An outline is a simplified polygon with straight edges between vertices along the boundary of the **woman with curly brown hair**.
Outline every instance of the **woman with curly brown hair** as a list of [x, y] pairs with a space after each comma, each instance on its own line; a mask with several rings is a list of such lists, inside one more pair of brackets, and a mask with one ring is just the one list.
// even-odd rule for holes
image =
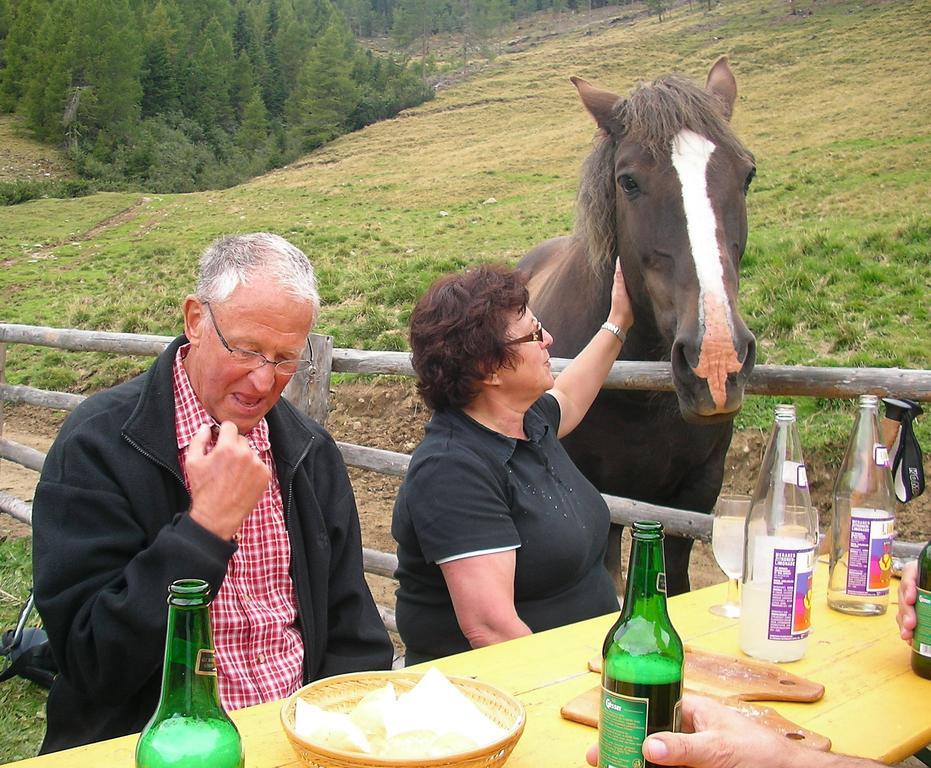
[[557, 439], [571, 431], [587, 412], [619, 352], [633, 317], [622, 273], [616, 268], [607, 322], [556, 380], [550, 369], [548, 349], [553, 340], [528, 307], [528, 292], [519, 273], [501, 267], [482, 266], [438, 279], [416, 305], [410, 321], [410, 340], [418, 390], [434, 413], [414, 454], [394, 508], [392, 533], [398, 544], [397, 622], [410, 665], [618, 610], [613, 581], [603, 564], [610, 517], [603, 498], [575, 466]]

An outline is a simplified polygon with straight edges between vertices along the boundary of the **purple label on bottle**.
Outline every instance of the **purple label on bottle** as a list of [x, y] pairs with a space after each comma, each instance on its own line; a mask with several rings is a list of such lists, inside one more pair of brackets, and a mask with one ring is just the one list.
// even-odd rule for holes
[[888, 594], [890, 582], [892, 561], [892, 542], [894, 530], [894, 520], [881, 510], [854, 509], [850, 522], [850, 532], [848, 546], [847, 594], [861, 596], [882, 596]]
[[812, 575], [814, 559], [814, 547], [800, 550], [774, 548], [773, 559], [768, 636], [769, 640], [797, 640], [805, 638], [809, 634], [812, 593]]

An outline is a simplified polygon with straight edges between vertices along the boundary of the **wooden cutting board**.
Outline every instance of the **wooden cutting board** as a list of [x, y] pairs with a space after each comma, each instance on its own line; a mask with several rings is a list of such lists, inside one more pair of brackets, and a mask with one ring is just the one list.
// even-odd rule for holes
[[[770, 728], [788, 738], [805, 744], [810, 747], [823, 751], [829, 751], [832, 742], [826, 737], [804, 728], [783, 717], [771, 708], [753, 704], [732, 697], [718, 700], [759, 724]], [[562, 707], [560, 712], [563, 718], [597, 728], [600, 704], [600, 686], [597, 686], [575, 698]]]
[[[686, 647], [685, 659], [684, 682], [686, 690], [722, 699], [735, 699], [743, 701], [778, 701], [811, 702], [821, 699], [824, 693], [824, 686], [788, 672], [776, 665], [742, 658], [737, 658]], [[600, 655], [589, 660], [589, 669], [600, 674], [602, 661]]]

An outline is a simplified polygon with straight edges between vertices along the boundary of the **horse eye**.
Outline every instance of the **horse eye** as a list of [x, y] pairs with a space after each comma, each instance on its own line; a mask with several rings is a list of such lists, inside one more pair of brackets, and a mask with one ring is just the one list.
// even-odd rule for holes
[[618, 182], [622, 190], [629, 195], [636, 193], [639, 189], [637, 182], [633, 178], [633, 177], [627, 174], [623, 174], [618, 178]]
[[757, 168], [753, 167], [748, 174], [744, 183], [744, 191], [745, 195], [748, 192], [752, 182], [755, 177]]

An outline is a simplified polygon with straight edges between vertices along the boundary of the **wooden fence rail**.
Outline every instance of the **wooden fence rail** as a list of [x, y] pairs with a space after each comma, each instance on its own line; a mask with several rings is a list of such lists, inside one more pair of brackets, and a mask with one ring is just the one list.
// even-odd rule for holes
[[[612, 522], [622, 525], [631, 525], [635, 520], [648, 518], [659, 520], [669, 534], [683, 536], [710, 542], [712, 520], [710, 516], [689, 511], [676, 509], [603, 494], [609, 509]], [[406, 472], [410, 457], [406, 454], [337, 442], [338, 446], [347, 465], [393, 476], [403, 476]], [[42, 467], [46, 454], [8, 439], [0, 438], [0, 459], [6, 459], [38, 472]], [[22, 519], [4, 504], [4, 500], [0, 496], [0, 511], [6, 511]]]
[[[602, 494], [607, 504], [612, 522], [627, 526], [640, 519], [654, 519], [662, 522], [667, 533], [710, 542], [713, 518], [708, 515]], [[410, 457], [406, 454], [337, 442], [347, 465], [395, 476], [405, 474]], [[0, 439], [0, 459], [7, 459], [39, 472], [45, 457], [44, 453], [5, 439]], [[31, 506], [0, 491], [0, 509], [25, 522], [31, 522]], [[391, 559], [377, 559], [373, 554], [368, 560], [366, 571], [385, 576], [391, 576], [397, 563], [393, 555], [365, 550]], [[899, 557], [915, 557], [923, 544], [896, 541], [894, 545], [894, 554]]]
[[[865, 393], [911, 398], [923, 402], [931, 402], [931, 371], [890, 368], [823, 368], [799, 366], [757, 365], [746, 387], [749, 394], [853, 398]], [[173, 337], [76, 330], [0, 323], [0, 404], [5, 401], [69, 411], [85, 400], [85, 396], [7, 384], [4, 378], [6, 344], [28, 344], [77, 351], [92, 351], [151, 356], [161, 353]], [[320, 373], [314, 382], [296, 377], [284, 394], [321, 423], [326, 419], [330, 372], [413, 376], [409, 353], [334, 349], [330, 337], [312, 335], [311, 342]], [[707, 515], [605, 495], [612, 521], [625, 526], [640, 518], [660, 520], [668, 533], [710, 542], [712, 518]], [[669, 363], [616, 362], [603, 388], [666, 391], [674, 390]], [[392, 476], [404, 476], [411, 458], [405, 454], [340, 442], [338, 446], [347, 465]], [[0, 457], [40, 472], [45, 456], [42, 452], [2, 438], [2, 413], [0, 409]], [[393, 554], [363, 549], [365, 572], [392, 578], [398, 561]], [[31, 524], [32, 506], [0, 490], [0, 511]], [[923, 545], [896, 541], [893, 553], [900, 557], [914, 557]], [[570, 361], [554, 357], [551, 370], [558, 375]], [[383, 620], [393, 629], [394, 619], [391, 609], [379, 607]]]
[[[931, 402], [931, 370], [891, 368], [828, 368], [803, 366], [757, 365], [745, 389], [751, 394], [853, 398], [863, 394], [904, 397], [924, 402]], [[0, 343], [21, 343], [80, 351], [119, 352], [125, 354], [158, 355], [173, 337], [87, 331], [0, 323]], [[338, 349], [332, 352], [332, 372], [413, 375], [409, 353]], [[669, 391], [674, 390], [669, 362], [615, 362], [603, 387], [607, 389], [627, 389]], [[552, 371], [557, 374], [569, 363], [567, 359], [553, 358]]]

